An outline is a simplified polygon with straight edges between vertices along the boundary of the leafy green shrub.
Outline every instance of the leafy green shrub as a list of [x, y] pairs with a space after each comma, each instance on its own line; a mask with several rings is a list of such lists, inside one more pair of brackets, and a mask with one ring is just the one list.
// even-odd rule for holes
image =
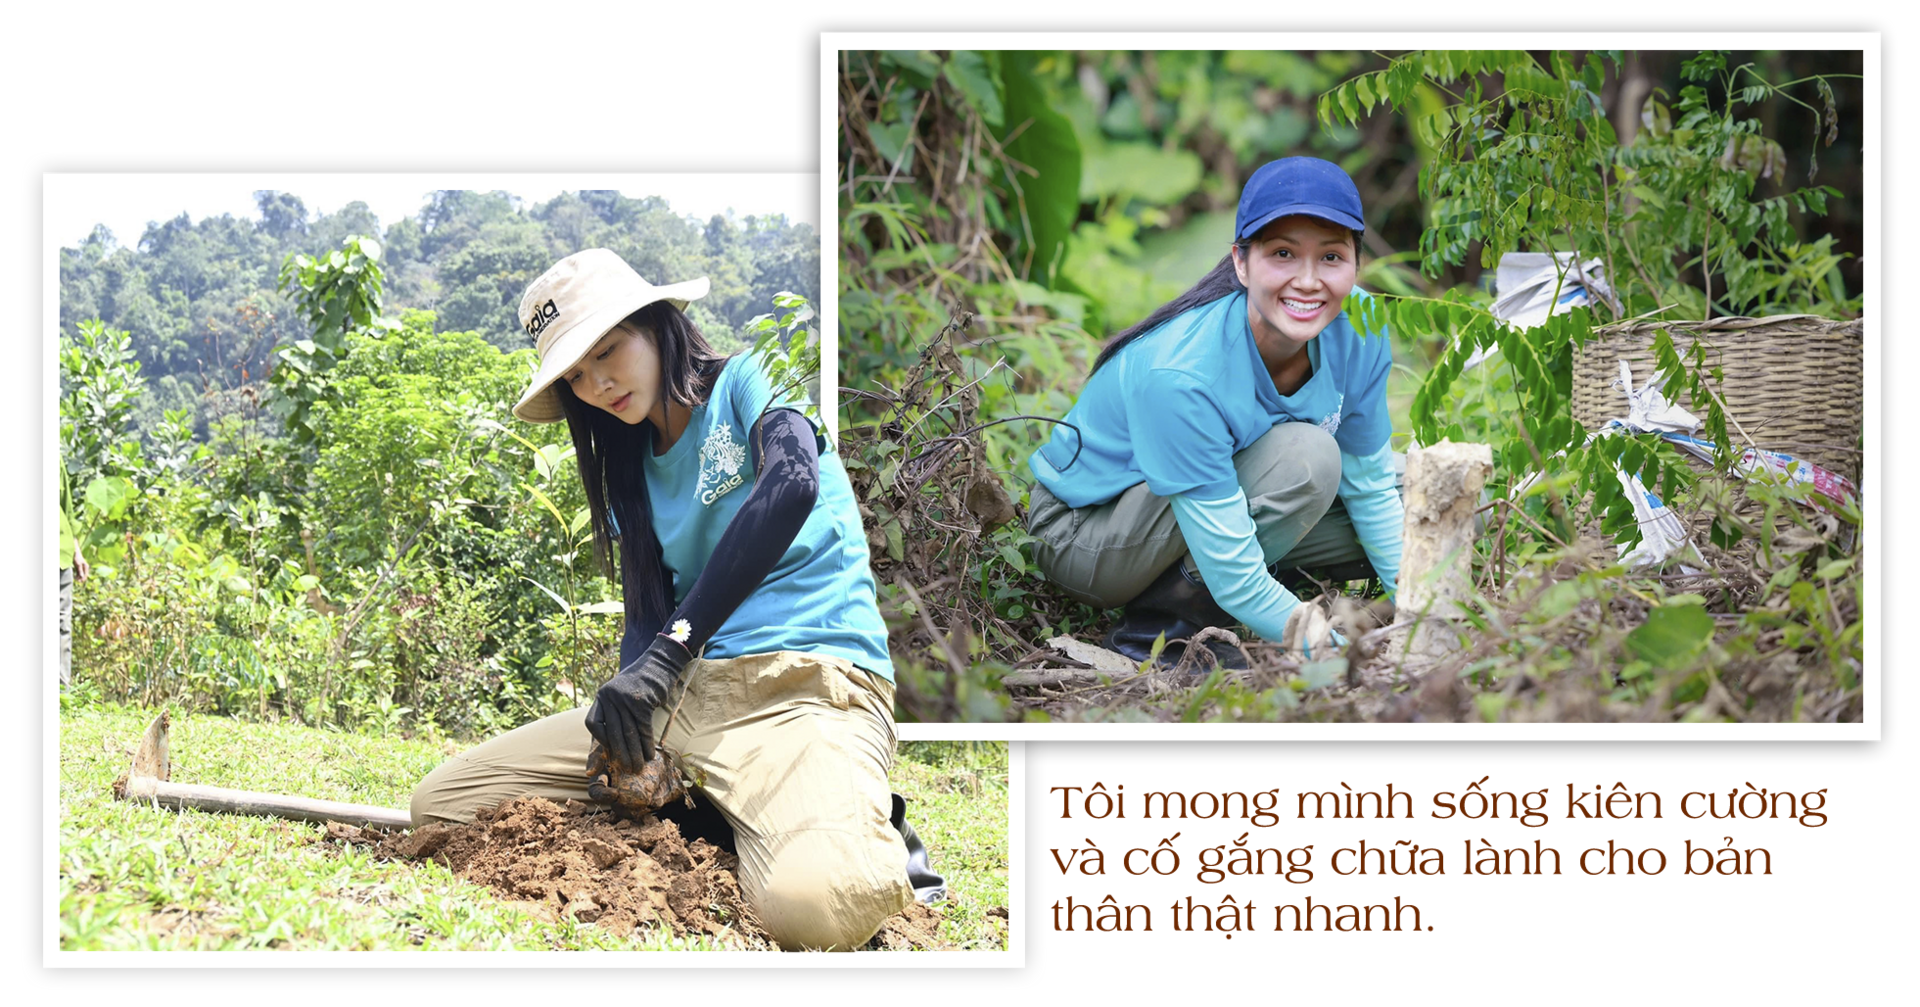
[[[1781, 274], [1774, 264], [1804, 259], [1788, 221], [1788, 209], [1819, 213], [1836, 190], [1817, 186], [1757, 199], [1755, 181], [1778, 170], [1778, 144], [1759, 135], [1759, 120], [1736, 116], [1736, 109], [1779, 96], [1798, 102], [1747, 65], [1729, 69], [1722, 53], [1704, 52], [1683, 65], [1686, 80], [1719, 82], [1724, 99], [1716, 106], [1702, 86], [1684, 87], [1677, 125], [1657, 95], [1648, 98], [1645, 130], [1621, 145], [1599, 99], [1607, 64], [1620, 65], [1620, 53], [1551, 54], [1546, 65], [1520, 51], [1422, 51], [1393, 58], [1385, 69], [1359, 74], [1320, 97], [1320, 118], [1356, 125], [1377, 105], [1409, 114], [1433, 154], [1420, 179], [1431, 213], [1421, 241], [1423, 267], [1431, 274], [1462, 261], [1475, 244], [1485, 266], [1518, 249], [1599, 255], [1617, 302], [1594, 298], [1615, 317], [1694, 304], [1708, 318], [1715, 273], [1727, 277], [1720, 300], [1735, 308], [1762, 310], [1845, 309], [1845, 304], [1768, 300], [1815, 289]], [[1470, 439], [1493, 444], [1503, 490], [1548, 467], [1558, 474], [1532, 483], [1524, 522], [1511, 527], [1521, 549], [1574, 538], [1577, 523], [1567, 499], [1591, 499], [1603, 531], [1626, 544], [1641, 538], [1631, 504], [1613, 472], [1621, 468], [1672, 501], [1694, 481], [1688, 465], [1651, 434], [1593, 439], [1571, 416], [1574, 350], [1594, 336], [1594, 316], [1581, 309], [1522, 332], [1493, 317], [1479, 300], [1451, 292], [1439, 298], [1381, 296], [1365, 314], [1372, 328], [1443, 334], [1446, 345], [1412, 402], [1413, 435], [1422, 443]], [[1684, 361], [1664, 332], [1655, 347], [1670, 395], [1689, 386], [1725, 470], [1734, 454], [1715, 371], [1698, 343]], [[1499, 354], [1461, 384], [1473, 354], [1498, 349]], [[1816, 112], [1833, 142], [1837, 113], [1829, 106]], [[1683, 282], [1686, 268], [1696, 267], [1704, 289]], [[1824, 77], [1810, 80], [1830, 100], [1832, 92]]]
[[269, 402], [295, 446], [312, 446], [317, 436], [311, 412], [321, 403], [339, 404], [342, 392], [332, 386], [330, 373], [347, 355], [352, 334], [379, 330], [386, 322], [379, 315], [384, 276], [379, 264], [381, 246], [372, 238], [352, 234], [338, 248], [322, 256], [290, 254], [280, 272], [279, 289], [292, 295], [311, 327], [311, 335], [275, 349], [275, 365], [269, 377]]
[[144, 467], [137, 440], [127, 436], [136, 401], [145, 386], [127, 331], [111, 329], [96, 319], [80, 323], [73, 339], [62, 339], [59, 356], [61, 378], [60, 421], [60, 449], [70, 476], [82, 491], [98, 477], [137, 475]]
[[[1706, 318], [1714, 314], [1841, 313], [1858, 306], [1837, 291], [1837, 259], [1799, 242], [1788, 214], [1822, 214], [1839, 189], [1811, 185], [1761, 197], [1756, 184], [1763, 178], [1784, 180], [1788, 170], [1779, 142], [1762, 135], [1760, 119], [1741, 115], [1772, 99], [1790, 102], [1812, 114], [1830, 146], [1838, 137], [1838, 113], [1828, 75], [1774, 84], [1751, 63], [1729, 68], [1724, 51], [1703, 51], [1682, 65], [1683, 88], [1670, 109], [1658, 88], [1644, 102], [1641, 130], [1621, 144], [1599, 98], [1609, 65], [1621, 67], [1620, 52], [1551, 53], [1544, 66], [1527, 51], [1433, 51], [1396, 56], [1385, 69], [1360, 74], [1323, 94], [1318, 107], [1322, 122], [1358, 125], [1375, 105], [1406, 113], [1432, 155], [1419, 180], [1430, 216], [1421, 240], [1422, 265], [1431, 274], [1463, 261], [1476, 244], [1481, 264], [1490, 268], [1509, 250], [1572, 250], [1602, 258], [1607, 283], [1619, 299], [1614, 318], [1678, 307], [1683, 317]], [[1792, 92], [1810, 87], [1822, 104], [1818, 109]], [[1828, 267], [1815, 284], [1805, 272], [1816, 263]]]

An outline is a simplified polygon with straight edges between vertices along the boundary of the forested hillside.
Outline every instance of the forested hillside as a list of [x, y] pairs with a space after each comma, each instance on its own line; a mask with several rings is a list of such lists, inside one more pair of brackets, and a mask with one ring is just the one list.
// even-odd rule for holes
[[150, 225], [140, 235], [115, 235], [102, 227], [60, 255], [61, 332], [71, 338], [82, 320], [97, 319], [131, 334], [132, 351], [148, 384], [133, 411], [135, 429], [150, 433], [166, 409], [191, 408], [195, 431], [204, 438], [208, 421], [258, 394], [274, 347], [307, 336], [309, 326], [277, 283], [282, 264], [292, 254], [326, 254], [354, 234], [379, 238], [386, 275], [385, 310], [394, 315], [409, 307], [434, 311], [437, 332], [473, 331], [508, 352], [529, 344], [513, 323], [513, 304], [527, 283], [554, 261], [581, 248], [601, 246], [617, 251], [654, 283], [709, 275], [713, 291], [690, 312], [717, 346], [734, 350], [745, 323], [768, 310], [775, 292], [790, 291], [817, 299], [819, 243], [813, 227], [778, 216], [697, 219], [681, 216], [661, 197], [631, 198], [610, 190], [570, 192], [530, 206], [506, 192], [443, 190], [428, 194], [417, 214], [382, 222], [360, 201], [328, 214], [313, 214], [296, 193], [259, 191], [257, 220], [226, 215], [193, 221], [185, 215]]
[[724, 352], [756, 346], [807, 388], [819, 354], [807, 300], [819, 285], [815, 230], [778, 216], [701, 222], [676, 215], [664, 199], [572, 192], [528, 209], [506, 193], [440, 191], [417, 214], [384, 227], [361, 202], [314, 219], [294, 195], [259, 192], [259, 218], [180, 219], [148, 227], [135, 247], [122, 247], [102, 229], [62, 256], [59, 448], [77, 542], [92, 571], [74, 591], [71, 702], [96, 698], [347, 727], [484, 735], [572, 705], [612, 671], [620, 627], [618, 593], [594, 559], [586, 507], [565, 425], [531, 425], [510, 416], [536, 357], [513, 312], [522, 289], [557, 259], [585, 247], [608, 246], [656, 282], [710, 276], [713, 291], [689, 311]]

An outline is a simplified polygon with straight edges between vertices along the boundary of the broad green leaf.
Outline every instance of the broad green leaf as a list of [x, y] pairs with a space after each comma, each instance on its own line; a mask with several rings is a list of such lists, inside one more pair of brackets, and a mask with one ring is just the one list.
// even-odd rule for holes
[[1812, 602], [1812, 585], [1806, 580], [1796, 580], [1788, 591], [1788, 602], [1802, 609], [1807, 606], [1807, 602]]
[[898, 50], [891, 50], [882, 52], [881, 60], [882, 66], [893, 66], [911, 75], [916, 86], [923, 87], [930, 85], [940, 71], [940, 66], [936, 58], [928, 51]]
[[1055, 282], [1065, 243], [1079, 212], [1083, 153], [1069, 121], [1052, 107], [1050, 98], [1033, 74], [1033, 65], [1045, 54], [1028, 51], [1009, 51], [1001, 53], [1000, 66], [1005, 104], [1006, 127], [1002, 134], [1007, 156], [1031, 169], [1034, 174], [1018, 173], [1013, 180], [1019, 191], [1008, 210], [1017, 216], [1011, 229], [1017, 242], [1011, 258], [1017, 274], [1051, 288]]
[[955, 50], [942, 68], [942, 76], [965, 96], [986, 123], [997, 131], [1003, 127], [1004, 113], [998, 81], [989, 64], [989, 58], [980, 52], [969, 50]]
[[554, 517], [559, 527], [563, 529], [568, 528], [568, 522], [559, 509], [549, 497], [538, 488], [528, 483], [523, 482], [522, 486], [531, 496], [544, 506], [549, 513]]
[[1713, 619], [1699, 604], [1661, 606], [1651, 610], [1645, 623], [1628, 634], [1627, 645], [1638, 655], [1659, 667], [1670, 669], [1683, 665], [1704, 648], [1712, 636], [1714, 627]]
[[107, 520], [117, 520], [137, 496], [137, 490], [130, 480], [116, 476], [102, 476], [91, 480], [85, 490], [83, 496], [89, 508]]
[[1674, 117], [1654, 94], [1647, 94], [1647, 98], [1640, 108], [1640, 124], [1647, 128], [1647, 134], [1655, 136], [1667, 136], [1674, 128]]
[[[1534, 614], [1543, 621], [1557, 617], [1567, 612], [1590, 592], [1583, 591], [1581, 582], [1576, 579], [1557, 581], [1544, 592], [1534, 606]], [[1541, 484], [1536, 483], [1535, 490], [1544, 488]]]
[[1815, 576], [1821, 579], [1831, 579], [1843, 575], [1851, 566], [1853, 562], [1852, 556], [1825, 562], [1815, 572]]
[[1798, 580], [1801, 572], [1799, 565], [1795, 564], [1786, 566], [1775, 572], [1768, 582], [1766, 589], [1770, 592], [1784, 588]]
[[868, 124], [868, 134], [878, 152], [891, 170], [896, 164], [900, 173], [909, 173], [912, 169], [911, 151], [907, 144], [912, 124], [905, 122], [886, 124], [873, 122]]
[[563, 613], [573, 611], [573, 607], [560, 595], [544, 585], [528, 577], [522, 576], [521, 579], [537, 588], [553, 600], [559, 606]]
[[537, 450], [534, 460], [536, 469], [543, 480], [551, 479], [559, 464], [572, 448], [563, 448], [555, 443], [544, 446]]
[[1300, 680], [1308, 690], [1324, 688], [1340, 680], [1346, 674], [1348, 662], [1345, 658], [1337, 657], [1332, 659], [1310, 661], [1302, 665], [1300, 671]]
[[1104, 149], [1087, 151], [1079, 197], [1094, 200], [1111, 196], [1131, 196], [1156, 206], [1176, 205], [1200, 185], [1204, 168], [1197, 154], [1185, 149], [1167, 150], [1155, 144], [1124, 142], [1105, 145]]

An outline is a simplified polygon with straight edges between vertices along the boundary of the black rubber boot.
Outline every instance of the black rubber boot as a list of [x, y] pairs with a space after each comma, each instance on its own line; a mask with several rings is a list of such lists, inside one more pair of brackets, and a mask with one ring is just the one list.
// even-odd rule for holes
[[[1232, 626], [1236, 621], [1213, 600], [1207, 589], [1184, 571], [1184, 561], [1175, 562], [1125, 607], [1122, 620], [1104, 637], [1104, 646], [1140, 663], [1151, 658], [1153, 642], [1164, 634], [1166, 643], [1159, 660], [1168, 665], [1177, 664], [1186, 653], [1187, 640], [1203, 628]], [[1208, 640], [1205, 644], [1214, 660], [1199, 662], [1198, 672], [1210, 671], [1214, 663], [1234, 671], [1249, 667], [1241, 650], [1223, 641]]]
[[1339, 585], [1354, 581], [1366, 581], [1358, 597], [1371, 598], [1384, 594], [1384, 589], [1369, 560], [1363, 558], [1320, 568], [1289, 568], [1277, 563], [1269, 567], [1270, 574], [1297, 597], [1305, 599], [1319, 594], [1319, 583]]
[[906, 803], [903, 796], [896, 793], [891, 795], [891, 824], [901, 835], [908, 852], [907, 877], [917, 902], [928, 903], [945, 900], [947, 894], [947, 887], [943, 877], [932, 870], [928, 852], [912, 827], [905, 819]]

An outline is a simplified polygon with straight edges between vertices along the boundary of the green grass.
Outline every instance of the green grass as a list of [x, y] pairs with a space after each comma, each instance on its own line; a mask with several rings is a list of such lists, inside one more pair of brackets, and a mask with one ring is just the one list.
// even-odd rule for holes
[[[61, 712], [59, 861], [60, 943], [64, 950], [400, 950], [515, 949], [712, 950], [721, 947], [706, 938], [677, 939], [660, 932], [626, 940], [571, 920], [554, 921], [458, 879], [437, 863], [388, 863], [312, 841], [320, 827], [293, 821], [161, 809], [113, 800], [109, 785], [125, 768], [151, 712], [121, 707], [74, 705]], [[176, 715], [172, 724], [173, 780], [405, 808], [414, 783], [449, 753], [426, 742], [365, 737], [283, 725], [251, 724], [215, 717]], [[954, 744], [953, 751], [904, 752], [894, 784], [911, 800], [912, 818], [962, 898], [947, 916], [950, 938], [969, 947], [997, 946], [995, 922], [983, 916], [988, 906], [1006, 904], [1006, 746], [968, 751]]]
[[1005, 930], [985, 913], [994, 906], [1008, 907], [1008, 746], [1002, 742], [904, 742], [892, 775], [892, 786], [908, 800], [908, 820], [927, 845], [934, 870], [942, 874], [955, 896], [946, 907], [943, 936], [964, 949], [997, 950], [1005, 943]]

